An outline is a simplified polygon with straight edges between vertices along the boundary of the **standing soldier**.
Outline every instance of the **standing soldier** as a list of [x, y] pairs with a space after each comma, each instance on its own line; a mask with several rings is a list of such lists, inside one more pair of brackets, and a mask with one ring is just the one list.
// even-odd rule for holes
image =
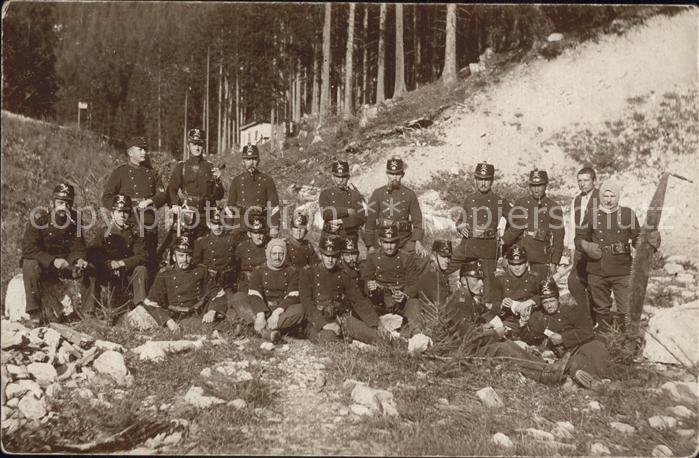
[[236, 266], [235, 270], [238, 276], [237, 281], [237, 292], [247, 292], [248, 288], [248, 282], [255, 267], [265, 264], [266, 256], [265, 250], [268, 242], [267, 229], [264, 217], [257, 215], [253, 215], [249, 223], [247, 233], [247, 239], [243, 241], [236, 247], [235, 252]]
[[[203, 130], [195, 128], [188, 131], [188, 150], [190, 155], [188, 159], [178, 162], [175, 166], [168, 184], [167, 190], [172, 206], [171, 210], [176, 214], [190, 231], [190, 235], [195, 239], [201, 234], [206, 227], [204, 219], [210, 216], [204, 212], [208, 209], [216, 207], [216, 201], [223, 198], [224, 190], [221, 180], [221, 170], [203, 158], [205, 135]], [[185, 206], [193, 211], [192, 221], [187, 221], [185, 215], [180, 210]]]
[[119, 194], [130, 197], [134, 207], [128, 221], [129, 225], [137, 225], [140, 237], [144, 237], [148, 256], [147, 263], [151, 281], [160, 265], [156, 255], [158, 243], [157, 216], [157, 209], [167, 203], [168, 196], [162, 183], [161, 178], [152, 168], [147, 158], [147, 140], [143, 137], [135, 137], [129, 140], [127, 152], [128, 162], [117, 167], [110, 175], [105, 185], [102, 196], [102, 207], [111, 208], [115, 194]]
[[[599, 204], [599, 191], [596, 187], [597, 182], [595, 170], [589, 167], [584, 167], [577, 173], [577, 180], [580, 191], [574, 198], [571, 204], [571, 226], [574, 233], [578, 230], [582, 229], [582, 222], [585, 215], [589, 209], [597, 208]], [[574, 250], [573, 263], [573, 268], [569, 275], [567, 280], [568, 286], [571, 296], [575, 299], [576, 303], [588, 309], [592, 314], [592, 305], [589, 296], [587, 265], [587, 257], [579, 250]]]
[[260, 159], [259, 151], [256, 145], [249, 144], [243, 147], [241, 154], [244, 170], [231, 180], [227, 205], [227, 211], [232, 220], [232, 226], [236, 229], [240, 238], [252, 215], [250, 214], [253, 209], [261, 210], [264, 216], [272, 238], [276, 238], [279, 232], [280, 208], [277, 190], [273, 179], [268, 175], [259, 171], [258, 167]]
[[399, 158], [393, 157], [387, 161], [386, 170], [388, 184], [377, 189], [373, 192], [369, 201], [366, 224], [365, 241], [370, 254], [375, 252], [378, 246], [377, 233], [383, 227], [394, 225], [398, 228], [398, 247], [412, 253], [416, 253], [419, 257], [427, 254], [422, 244], [424, 235], [421, 209], [415, 193], [407, 187], [401, 184], [405, 169], [404, 162]]
[[474, 173], [475, 182], [477, 191], [467, 196], [463, 204], [463, 211], [456, 223], [458, 232], [462, 237], [462, 241], [455, 249], [454, 257], [456, 262], [460, 262], [466, 259], [479, 259], [486, 275], [485, 281], [486, 295], [490, 289], [495, 276], [499, 256], [498, 229], [502, 217], [506, 219], [511, 209], [510, 203], [505, 199], [492, 191], [495, 167], [491, 164], [484, 162], [477, 164]]
[[[629, 306], [629, 284], [632, 261], [631, 246], [636, 246], [640, 233], [640, 225], [633, 210], [628, 207], [619, 206], [620, 188], [618, 184], [606, 181], [599, 189], [600, 201], [598, 208], [589, 208], [575, 237], [576, 249], [580, 250], [588, 257], [586, 266], [591, 297], [593, 304], [593, 317], [595, 322], [601, 325], [615, 325], [612, 312], [612, 293], [616, 302], [619, 325], [623, 325]], [[660, 235], [657, 230], [649, 232], [648, 243], [656, 249], [660, 246]]]
[[506, 250], [515, 243], [526, 249], [530, 270], [543, 278], [553, 275], [556, 271], [562, 255], [565, 230], [562, 209], [558, 203], [546, 196], [548, 177], [546, 171], [535, 169], [529, 175], [529, 196], [523, 197], [517, 200], [508, 217], [509, 226], [503, 235], [503, 243]]
[[26, 312], [40, 310], [42, 323], [53, 321], [62, 314], [60, 303], [42, 304], [41, 297], [42, 284], [48, 279], [73, 279], [80, 278], [88, 266], [85, 250], [85, 242], [78, 226], [78, 216], [73, 207], [75, 192], [72, 185], [60, 182], [54, 189], [50, 208], [48, 212], [43, 211], [37, 216], [32, 212], [24, 233], [22, 244], [22, 256], [20, 260], [27, 303]]
[[[95, 285], [91, 289], [99, 298], [102, 287], [108, 287], [113, 289], [115, 294], [111, 298], [118, 298], [118, 303], [106, 304], [114, 310], [124, 303], [123, 298], [130, 283], [133, 293], [132, 304], [140, 304], [146, 298], [146, 287], [148, 279], [148, 271], [146, 266], [147, 256], [145, 239], [139, 236], [137, 228], [127, 222], [132, 213], [132, 202], [130, 197], [118, 194], [113, 197], [112, 210], [112, 222], [106, 231], [99, 231], [87, 250], [88, 261], [95, 267]], [[94, 303], [95, 297], [85, 297], [84, 311], [90, 313], [94, 312]]]
[[337, 160], [331, 164], [332, 179], [336, 186], [321, 191], [319, 198], [319, 205], [324, 224], [321, 236], [339, 235], [345, 238], [350, 238], [357, 242], [360, 228], [364, 225], [366, 218], [365, 210], [363, 205], [364, 199], [357, 189], [349, 184], [350, 171], [348, 162]]
[[308, 218], [305, 214], [295, 213], [292, 219], [290, 231], [291, 236], [285, 239], [287, 244], [287, 262], [295, 266], [299, 269], [319, 261], [318, 255], [310, 241], [306, 239], [307, 231]]
[[203, 264], [208, 270], [211, 281], [220, 287], [227, 289], [232, 289], [235, 285], [236, 276], [235, 267], [235, 252], [237, 245], [236, 241], [232, 233], [224, 230], [222, 223], [222, 211], [217, 209], [212, 212], [210, 219], [207, 222], [209, 232], [196, 240], [194, 241], [193, 259], [192, 261], [194, 265]]

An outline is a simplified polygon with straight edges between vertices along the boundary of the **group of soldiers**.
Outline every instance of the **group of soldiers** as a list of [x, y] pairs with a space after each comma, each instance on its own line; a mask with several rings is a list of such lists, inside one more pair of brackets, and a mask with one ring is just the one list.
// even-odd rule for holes
[[[158, 324], [173, 329], [216, 325], [233, 317], [252, 326], [259, 335], [276, 343], [284, 334], [307, 338], [318, 343], [347, 338], [373, 343], [428, 332], [427, 308], [441, 310], [456, 331], [464, 336], [476, 327], [485, 333], [477, 351], [483, 355], [511, 357], [525, 374], [546, 383], [559, 383], [567, 372], [584, 387], [595, 388], [606, 375], [607, 353], [598, 331], [611, 325], [627, 312], [631, 249], [637, 242], [640, 228], [632, 209], [619, 206], [620, 187], [610, 181], [598, 188], [594, 169], [582, 168], [577, 175], [580, 192], [571, 205], [576, 248], [568, 284], [573, 301], [562, 305], [555, 277], [564, 250], [564, 219], [561, 205], [546, 195], [548, 172], [535, 169], [528, 176], [528, 194], [512, 204], [492, 190], [496, 170], [492, 164], [481, 162], [474, 169], [475, 191], [467, 196], [455, 221], [460, 241], [435, 239], [430, 250], [425, 248], [422, 212], [415, 192], [401, 182], [407, 166], [396, 156], [386, 162], [387, 184], [376, 189], [367, 201], [350, 182], [349, 162], [336, 160], [330, 164], [333, 186], [320, 192], [319, 204], [323, 225], [317, 248], [307, 239], [309, 215], [294, 212], [286, 228], [274, 179], [259, 170], [260, 153], [256, 145], [245, 145], [241, 152], [243, 171], [231, 180], [226, 207], [215, 206], [225, 195], [220, 169], [203, 158], [204, 131], [197, 128], [188, 132], [188, 159], [176, 163], [166, 188], [149, 163], [145, 138], [131, 139], [127, 149], [128, 161], [111, 172], [102, 193], [102, 205], [111, 211], [110, 223], [87, 245], [77, 223], [74, 186], [63, 182], [56, 186], [49, 209], [27, 223], [22, 246], [22, 267], [28, 310], [39, 310], [43, 321], [59, 319], [58, 305], [42, 299], [42, 283], [51, 278], [76, 279], [82, 282], [81, 316], [91, 315], [107, 290], [127, 299], [128, 309], [142, 307]], [[167, 205], [178, 220], [162, 244], [158, 243], [158, 208]], [[520, 340], [550, 348], [560, 359], [551, 365], [514, 343]], [[404, 317], [400, 333], [390, 332], [379, 318], [388, 312]], [[654, 231], [647, 240], [657, 248], [660, 236]], [[360, 259], [360, 240], [367, 247], [366, 259]], [[165, 247], [167, 266], [161, 266]]]

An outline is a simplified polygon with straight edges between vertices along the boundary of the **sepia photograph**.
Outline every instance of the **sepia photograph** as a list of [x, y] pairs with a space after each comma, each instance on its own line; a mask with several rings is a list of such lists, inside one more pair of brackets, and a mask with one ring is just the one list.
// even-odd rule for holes
[[699, 13], [697, 5], [304, 2], [11, 0], [2, 4], [2, 116], [0, 250], [2, 450], [4, 454], [322, 456], [557, 456], [690, 457], [699, 454]]

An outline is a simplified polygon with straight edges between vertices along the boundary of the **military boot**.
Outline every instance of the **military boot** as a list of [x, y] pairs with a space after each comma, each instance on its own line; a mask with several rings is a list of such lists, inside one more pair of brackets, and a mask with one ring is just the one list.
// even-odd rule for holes
[[538, 379], [541, 383], [553, 385], [561, 383], [564, 379], [565, 374], [571, 354], [567, 352], [561, 359], [551, 364], [547, 364], [540, 373]]

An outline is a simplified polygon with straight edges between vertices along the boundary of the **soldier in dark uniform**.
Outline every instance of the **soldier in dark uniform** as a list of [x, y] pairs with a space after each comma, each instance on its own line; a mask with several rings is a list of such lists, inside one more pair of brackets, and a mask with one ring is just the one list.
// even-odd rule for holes
[[311, 342], [321, 342], [339, 339], [343, 336], [371, 344], [376, 343], [389, 333], [380, 323], [379, 318], [368, 299], [362, 295], [356, 284], [339, 265], [340, 259], [341, 240], [337, 237], [321, 238], [319, 245], [321, 256], [321, 262], [304, 268], [300, 273], [299, 286], [300, 300], [303, 305], [308, 323], [308, 332]]
[[273, 179], [268, 175], [259, 171], [258, 167], [260, 159], [259, 151], [256, 145], [247, 144], [241, 151], [244, 171], [231, 180], [227, 205], [227, 210], [230, 221], [230, 225], [236, 229], [240, 238], [252, 216], [251, 209], [261, 210], [270, 232], [270, 237], [274, 238], [278, 235], [281, 210], [276, 186]]
[[221, 321], [225, 318], [228, 306], [227, 297], [223, 289], [218, 288], [209, 281], [207, 269], [204, 265], [192, 265], [192, 241], [187, 237], [179, 237], [174, 240], [173, 249], [174, 264], [160, 270], [144, 302], [144, 307], [161, 327], [164, 323], [172, 331], [179, 330], [181, 325], [188, 330], [200, 329], [202, 324], [208, 324]]
[[[174, 168], [167, 189], [172, 212], [179, 215], [185, 228], [189, 230], [189, 234], [195, 239], [204, 232], [206, 227], [205, 220], [208, 216], [206, 211], [216, 207], [216, 201], [224, 197], [224, 189], [221, 179], [221, 170], [203, 158], [205, 135], [203, 130], [195, 128], [188, 131], [188, 150], [190, 155], [188, 159], [178, 162]], [[186, 206], [191, 212], [184, 211]], [[190, 221], [187, 215], [192, 215]]]
[[441, 240], [435, 240], [432, 247], [431, 264], [422, 272], [417, 281], [417, 298], [420, 300], [426, 300], [436, 305], [443, 305], [447, 299], [451, 294], [451, 288], [449, 282], [449, 267], [451, 263], [453, 252], [451, 241]]
[[[589, 209], [584, 217], [582, 225], [577, 231], [575, 239], [576, 248], [586, 254], [589, 287], [593, 304], [593, 320], [603, 325], [612, 325], [618, 319], [620, 325], [624, 323], [629, 307], [629, 283], [632, 260], [631, 246], [636, 246], [640, 233], [640, 225], [633, 210], [627, 207], [619, 206], [620, 188], [616, 183], [606, 182], [600, 188], [600, 203], [598, 207]], [[648, 234], [648, 243], [657, 249], [660, 244], [660, 235], [657, 230]], [[612, 292], [617, 306], [616, 320], [612, 313]]]
[[471, 260], [464, 263], [459, 271], [460, 285], [456, 292], [447, 301], [446, 310], [450, 320], [462, 334], [466, 334], [467, 330], [474, 324], [479, 325], [486, 325], [490, 328], [503, 328], [498, 316], [499, 310], [498, 304], [486, 303], [484, 282], [485, 276], [480, 260]]
[[547, 172], [534, 169], [529, 175], [529, 196], [518, 199], [508, 217], [509, 225], [503, 236], [503, 243], [506, 250], [515, 243], [527, 250], [530, 269], [542, 278], [553, 275], [556, 271], [562, 255], [565, 231], [562, 210], [559, 204], [545, 195], [548, 182]]
[[285, 238], [287, 245], [287, 262], [295, 266], [299, 269], [319, 261], [319, 257], [310, 241], [306, 239], [308, 218], [305, 214], [295, 213], [292, 219], [290, 230], [290, 237]]
[[388, 180], [388, 184], [377, 189], [372, 193], [368, 206], [365, 233], [365, 241], [370, 254], [379, 247], [377, 236], [382, 227], [394, 225], [399, 229], [399, 248], [422, 257], [428, 253], [421, 244], [424, 236], [421, 208], [414, 191], [401, 184], [405, 167], [402, 159], [393, 157], [387, 161], [386, 172]]
[[73, 208], [75, 193], [72, 184], [60, 183], [53, 189], [52, 202], [48, 212], [42, 211], [37, 215], [32, 211], [24, 233], [22, 244], [22, 256], [20, 260], [27, 303], [26, 312], [41, 310], [41, 323], [47, 323], [62, 316], [62, 307], [57, 303], [43, 304], [41, 299], [42, 283], [60, 278], [67, 279], [76, 279], [85, 276], [84, 281], [88, 281], [88, 275], [84, 238], [78, 225], [79, 219], [77, 213]]
[[350, 237], [341, 240], [341, 260], [342, 258], [341, 266], [345, 271], [356, 283], [362, 293], [364, 292], [364, 283], [361, 278], [361, 272], [364, 262], [359, 259], [359, 251], [356, 240]]
[[523, 329], [522, 336], [525, 341], [532, 344], [541, 344], [546, 348], [554, 351], [559, 357], [569, 353], [568, 371], [573, 379], [586, 388], [597, 389], [601, 384], [600, 379], [607, 375], [609, 360], [609, 356], [605, 343], [594, 334], [592, 322], [586, 309], [576, 304], [562, 306], [559, 302], [559, 292], [558, 287], [552, 278], [541, 281], [538, 287], [538, 292], [541, 299], [541, 308], [533, 312], [526, 327]]
[[502, 218], [506, 219], [511, 209], [510, 203], [505, 199], [492, 191], [495, 169], [493, 165], [484, 162], [478, 164], [475, 169], [474, 176], [477, 191], [467, 196], [463, 204], [463, 210], [456, 222], [457, 229], [462, 237], [462, 241], [454, 250], [454, 257], [457, 262], [475, 258], [481, 260], [486, 276], [485, 284], [487, 293], [494, 279], [499, 255], [500, 256], [498, 244], [498, 227]]
[[222, 211], [217, 209], [212, 212], [207, 224], [209, 232], [196, 240], [194, 241], [193, 259], [192, 261], [194, 265], [202, 264], [208, 269], [211, 280], [217, 285], [228, 290], [234, 289], [236, 280], [236, 263], [235, 254], [237, 245], [236, 240], [231, 232], [224, 230], [222, 223]]
[[499, 315], [505, 326], [510, 332], [510, 336], [516, 337], [519, 328], [525, 324], [529, 317], [532, 309], [538, 305], [539, 301], [537, 289], [542, 278], [529, 270], [526, 249], [515, 245], [507, 252], [506, 257], [507, 264], [505, 272], [496, 276], [489, 298], [489, 302], [500, 304], [500, 311]]
[[255, 331], [263, 337], [275, 342], [280, 338], [280, 332], [292, 334], [294, 329], [298, 329], [304, 321], [304, 310], [299, 301], [299, 272], [295, 266], [286, 263], [287, 248], [284, 239], [271, 239], [267, 245], [266, 250], [266, 263], [255, 268], [251, 275], [247, 291], [238, 291], [231, 300], [241, 318], [249, 324], [253, 324]]
[[129, 217], [129, 224], [138, 228], [140, 236], [145, 238], [147, 253], [147, 266], [149, 270], [149, 280], [152, 280], [157, 272], [159, 261], [156, 256], [158, 241], [157, 216], [157, 210], [167, 203], [168, 197], [159, 174], [154, 171], [147, 158], [147, 140], [143, 137], [133, 137], [129, 142], [127, 151], [128, 162], [117, 167], [108, 178], [103, 190], [102, 199], [102, 207], [111, 208], [115, 194], [129, 196], [134, 207]]
[[235, 257], [237, 265], [235, 270], [238, 276], [237, 281], [237, 291], [242, 292], [246, 292], [248, 288], [248, 281], [255, 267], [264, 264], [266, 259], [265, 249], [268, 242], [267, 229], [264, 218], [254, 215], [249, 223], [247, 234], [248, 238], [239, 244], [235, 249]]
[[331, 164], [332, 179], [336, 186], [322, 190], [319, 196], [319, 206], [324, 223], [321, 236], [327, 237], [331, 235], [336, 235], [352, 239], [357, 242], [360, 229], [364, 225], [366, 218], [364, 206], [364, 198], [358, 190], [349, 184], [350, 171], [348, 162], [337, 160]]
[[[577, 180], [580, 191], [574, 198], [571, 203], [571, 226], [575, 234], [577, 230], [582, 229], [582, 222], [585, 215], [589, 209], [597, 208], [599, 204], [599, 191], [596, 186], [597, 182], [595, 170], [589, 167], [585, 167], [578, 171]], [[568, 287], [570, 294], [578, 304], [589, 309], [592, 314], [592, 304], [589, 295], [587, 268], [587, 257], [579, 250], [570, 249], [574, 251], [573, 260], [573, 267], [567, 279]]]
[[379, 314], [396, 313], [406, 318], [413, 330], [419, 329], [421, 321], [420, 317], [421, 311], [420, 302], [407, 300], [417, 296], [417, 287], [418, 267], [415, 255], [398, 249], [400, 236], [396, 225], [380, 227], [379, 236], [381, 247], [378, 251], [369, 254], [363, 267], [361, 277], [365, 283], [367, 294]]
[[138, 235], [138, 228], [128, 222], [129, 217], [132, 213], [133, 204], [130, 197], [118, 194], [113, 197], [112, 210], [112, 222], [106, 230], [98, 232], [95, 238], [87, 248], [87, 257], [89, 261], [95, 268], [95, 283], [91, 289], [96, 294], [94, 298], [92, 294], [85, 298], [83, 310], [89, 313], [94, 312], [94, 299], [100, 297], [101, 289], [105, 287], [113, 289], [112, 304], [103, 304], [115, 309], [125, 302], [127, 290], [130, 284], [133, 293], [132, 304], [140, 304], [146, 298], [146, 287], [148, 283], [147, 254], [145, 238]]

